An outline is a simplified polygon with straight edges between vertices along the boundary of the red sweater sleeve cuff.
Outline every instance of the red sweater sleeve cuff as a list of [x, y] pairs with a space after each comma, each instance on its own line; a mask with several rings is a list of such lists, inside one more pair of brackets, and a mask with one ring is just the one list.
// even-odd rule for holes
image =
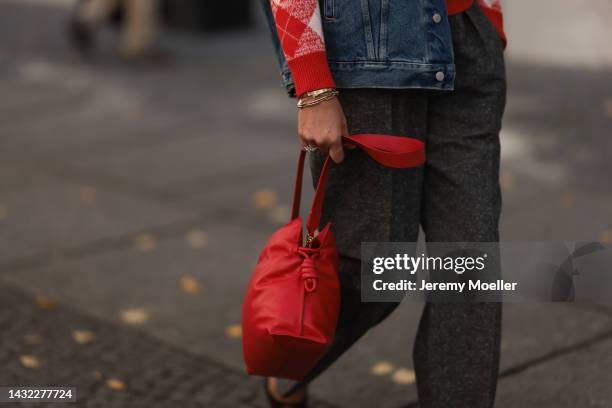
[[328, 65], [326, 52], [316, 52], [292, 59], [288, 63], [296, 88], [296, 95], [299, 96], [306, 92], [324, 88], [335, 88], [335, 83]]

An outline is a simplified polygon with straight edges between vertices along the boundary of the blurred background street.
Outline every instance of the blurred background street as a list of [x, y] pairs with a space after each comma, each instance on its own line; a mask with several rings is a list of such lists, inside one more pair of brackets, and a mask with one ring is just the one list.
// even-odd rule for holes
[[[101, 33], [99, 52], [85, 61], [67, 44], [65, 26], [72, 3], [67, 0], [0, 0], [0, 385], [76, 385], [81, 407], [264, 407], [261, 382], [244, 374], [239, 324], [241, 299], [257, 255], [270, 233], [288, 220], [297, 149], [295, 105], [280, 86], [277, 66], [257, 2], [252, 4], [253, 26], [249, 29], [196, 33], [165, 28], [159, 41], [172, 57], [157, 64], [127, 63], [114, 50], [116, 35], [111, 28]], [[571, 0], [505, 1], [509, 41], [507, 56], [509, 94], [502, 138], [504, 208], [502, 216], [502, 240], [596, 240], [612, 243], [612, 4], [607, 0], [576, 2]], [[501, 376], [496, 406], [503, 408], [561, 408], [612, 407], [612, 303], [608, 305], [570, 304], [507, 305], [504, 317]], [[422, 306], [404, 303], [394, 315], [374, 330], [311, 387], [318, 407], [417, 407], [411, 357], [412, 343]]]

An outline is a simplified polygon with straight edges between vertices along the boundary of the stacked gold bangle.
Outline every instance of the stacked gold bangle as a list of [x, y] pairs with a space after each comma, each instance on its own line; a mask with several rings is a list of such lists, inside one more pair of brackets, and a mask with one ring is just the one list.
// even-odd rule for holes
[[297, 107], [301, 109], [302, 108], [313, 106], [325, 101], [333, 98], [339, 94], [338, 90], [331, 88], [324, 88], [318, 90], [307, 92], [300, 96], [297, 103]]

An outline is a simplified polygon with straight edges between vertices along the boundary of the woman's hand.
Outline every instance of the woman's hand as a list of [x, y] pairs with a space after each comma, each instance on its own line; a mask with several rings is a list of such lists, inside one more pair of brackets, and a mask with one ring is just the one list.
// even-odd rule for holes
[[334, 98], [321, 102], [316, 105], [299, 109], [298, 114], [298, 133], [302, 146], [311, 145], [319, 146], [318, 147], [324, 155], [329, 154], [334, 162], [339, 163], [343, 161], [344, 155], [342, 144], [342, 136], [348, 136], [347, 122], [338, 98]]

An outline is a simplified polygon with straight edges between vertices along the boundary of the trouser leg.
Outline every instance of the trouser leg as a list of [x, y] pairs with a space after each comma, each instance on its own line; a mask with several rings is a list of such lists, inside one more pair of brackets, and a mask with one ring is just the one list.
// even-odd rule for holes
[[121, 51], [127, 56], [138, 56], [150, 51], [156, 35], [158, 2], [155, 0], [125, 0], [126, 10], [126, 19], [123, 26], [121, 38]]
[[491, 408], [494, 403], [498, 371], [501, 310], [501, 303], [466, 303], [462, 304], [430, 303], [425, 306], [419, 327], [414, 350], [414, 361], [420, 406], [424, 408], [452, 407], [457, 408]]
[[[494, 29], [476, 7], [451, 19], [457, 71], [455, 91], [447, 93], [431, 93], [428, 106], [427, 162], [424, 172], [422, 224], [428, 242], [466, 241], [471, 242], [497, 242], [501, 200], [499, 181], [500, 142], [499, 134], [505, 102], [505, 77], [501, 44]], [[424, 408], [491, 408], [494, 403], [498, 372], [501, 324], [501, 303], [431, 303], [426, 305], [420, 322], [414, 349], [414, 357], [420, 406]]]

